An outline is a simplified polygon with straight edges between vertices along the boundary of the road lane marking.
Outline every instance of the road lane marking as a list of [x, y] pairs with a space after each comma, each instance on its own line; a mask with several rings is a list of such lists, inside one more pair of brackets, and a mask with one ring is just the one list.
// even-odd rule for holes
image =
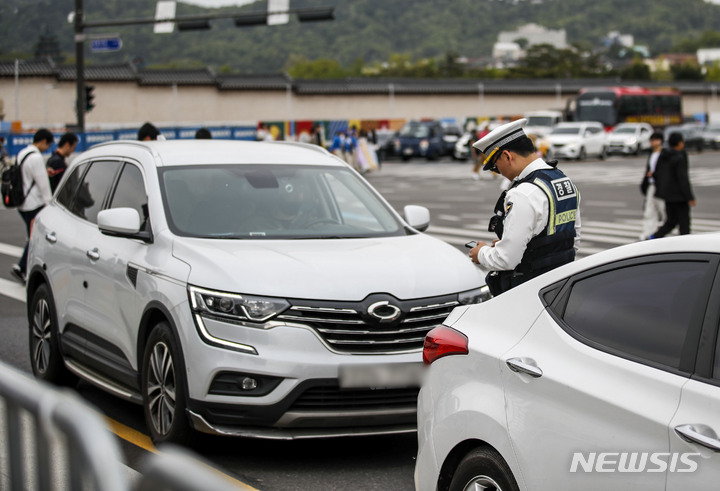
[[154, 453], [158, 453], [157, 449], [152, 442], [152, 440], [146, 435], [118, 422], [111, 418], [104, 416], [105, 420], [110, 427], [111, 431], [120, 438], [147, 451]]

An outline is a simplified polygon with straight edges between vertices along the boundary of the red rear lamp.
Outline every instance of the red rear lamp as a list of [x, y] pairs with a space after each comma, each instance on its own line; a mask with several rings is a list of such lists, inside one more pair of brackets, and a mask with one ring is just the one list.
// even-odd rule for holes
[[438, 359], [450, 355], [468, 355], [468, 338], [463, 334], [458, 331], [446, 326], [440, 325], [429, 332], [425, 337], [423, 349], [423, 362], [428, 366]]

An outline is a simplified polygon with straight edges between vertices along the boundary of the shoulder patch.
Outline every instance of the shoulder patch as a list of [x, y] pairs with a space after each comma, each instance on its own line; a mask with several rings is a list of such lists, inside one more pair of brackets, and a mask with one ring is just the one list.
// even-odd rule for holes
[[513, 205], [513, 203], [512, 202], [508, 202], [506, 205], [505, 210], [505, 216], [507, 216], [510, 212]]

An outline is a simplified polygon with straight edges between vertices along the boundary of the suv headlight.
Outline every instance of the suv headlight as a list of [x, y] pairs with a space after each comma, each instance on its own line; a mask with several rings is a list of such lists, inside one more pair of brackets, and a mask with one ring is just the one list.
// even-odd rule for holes
[[484, 302], [492, 298], [492, 295], [487, 285], [482, 286], [482, 287], [475, 289], [459, 293], [458, 296], [458, 300], [461, 305], [475, 304]]
[[290, 305], [285, 299], [277, 298], [256, 296], [214, 291], [189, 286], [189, 293], [191, 305], [194, 312], [202, 314], [207, 314], [219, 317], [223, 317], [234, 320], [258, 322], [263, 322], [286, 310]]

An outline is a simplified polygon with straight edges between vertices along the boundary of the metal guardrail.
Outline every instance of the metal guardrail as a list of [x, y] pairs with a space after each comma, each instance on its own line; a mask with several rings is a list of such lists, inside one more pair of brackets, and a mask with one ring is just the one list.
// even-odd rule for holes
[[[86, 489], [85, 484], [98, 491], [126, 491], [128, 487], [120, 466], [109, 463], [121, 462], [119, 447], [99, 415], [82, 402], [73, 394], [48, 387], [6, 365], [0, 365], [0, 395], [5, 405], [6, 456], [10, 490], [28, 490], [28, 482], [35, 482], [36, 489], [45, 490], [55, 489], [53, 482], [60, 476], [54, 476], [51, 461], [51, 450], [61, 447], [60, 453], [67, 455], [69, 488], [75, 490]], [[35, 476], [25, 476], [26, 467], [25, 462], [33, 455], [35, 459]]]
[[[71, 391], [54, 388], [24, 374], [0, 361], [0, 420], [6, 421], [0, 429], [0, 459], [0, 488], [14, 490], [38, 489], [42, 491], [56, 489], [112, 491], [130, 491], [118, 443], [101, 416]], [[136, 484], [135, 491], [228, 491], [240, 489], [235, 483], [196, 458], [189, 451], [166, 444], [158, 454], [150, 454], [143, 463], [143, 474]]]

